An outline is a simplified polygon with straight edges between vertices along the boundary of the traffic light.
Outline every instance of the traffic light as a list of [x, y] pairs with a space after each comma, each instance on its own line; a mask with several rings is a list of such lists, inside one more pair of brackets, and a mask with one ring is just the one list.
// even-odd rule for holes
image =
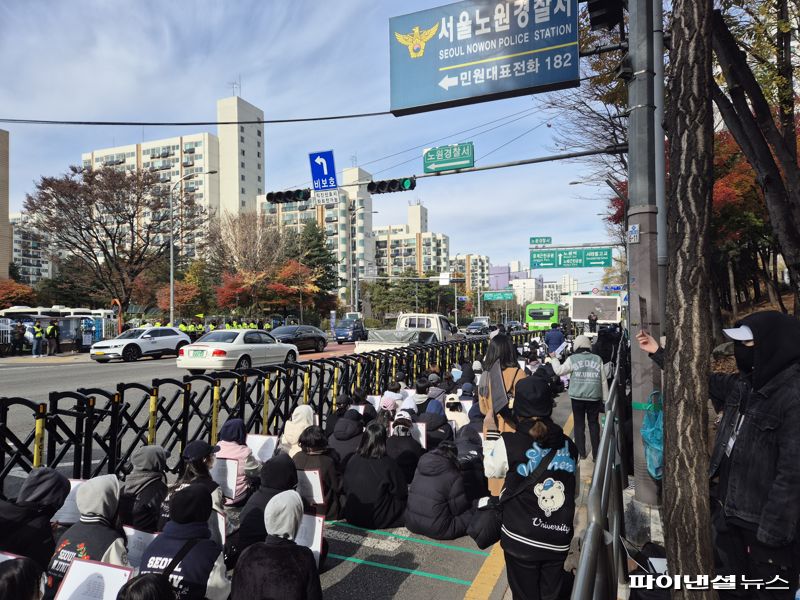
[[266, 197], [268, 202], [275, 204], [295, 202], [308, 200], [311, 195], [311, 190], [307, 188], [305, 189], [290, 190], [275, 192], [269, 192]]
[[587, 8], [589, 13], [591, 30], [606, 29], [610, 30], [623, 22], [623, 4], [622, 0], [588, 0]]
[[368, 182], [367, 191], [372, 194], [399, 192], [413, 190], [416, 186], [416, 177], [407, 177], [405, 178]]

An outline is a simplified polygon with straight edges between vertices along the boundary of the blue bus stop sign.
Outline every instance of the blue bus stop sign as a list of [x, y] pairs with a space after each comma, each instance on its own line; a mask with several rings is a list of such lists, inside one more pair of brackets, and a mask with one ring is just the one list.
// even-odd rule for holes
[[463, 0], [458, 2], [390, 19], [389, 35], [390, 53], [391, 111], [396, 116], [570, 87], [579, 86], [578, 23], [578, 0]]
[[334, 190], [338, 188], [333, 154], [332, 150], [310, 153], [309, 156], [313, 191]]

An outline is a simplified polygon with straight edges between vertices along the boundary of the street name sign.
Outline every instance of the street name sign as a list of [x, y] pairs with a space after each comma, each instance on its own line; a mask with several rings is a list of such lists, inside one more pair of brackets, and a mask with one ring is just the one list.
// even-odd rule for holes
[[543, 245], [552, 244], [552, 237], [546, 237], [530, 237], [529, 245]]
[[578, 25], [578, 0], [464, 0], [455, 3], [391, 18], [389, 24], [391, 103], [391, 112], [397, 116], [571, 87], [579, 86]]
[[513, 292], [503, 291], [499, 291], [495, 292], [483, 292], [483, 301], [513, 301], [515, 297]]
[[472, 142], [468, 142], [451, 145], [426, 149], [423, 154], [423, 164], [425, 173], [435, 173], [450, 170], [474, 167], [474, 147]]
[[531, 269], [542, 268], [577, 268], [600, 267], [610, 267], [612, 263], [612, 248], [608, 247], [592, 248], [557, 249], [549, 250], [530, 250], [530, 265]]

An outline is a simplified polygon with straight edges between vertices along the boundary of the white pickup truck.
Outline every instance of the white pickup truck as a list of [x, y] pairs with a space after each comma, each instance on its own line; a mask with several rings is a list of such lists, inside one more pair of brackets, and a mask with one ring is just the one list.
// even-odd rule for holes
[[399, 348], [415, 344], [428, 344], [436, 342], [463, 338], [462, 334], [458, 334], [457, 329], [446, 317], [438, 314], [410, 313], [402, 313], [398, 316], [395, 330], [369, 330], [369, 340], [356, 342], [355, 353], [361, 353]]

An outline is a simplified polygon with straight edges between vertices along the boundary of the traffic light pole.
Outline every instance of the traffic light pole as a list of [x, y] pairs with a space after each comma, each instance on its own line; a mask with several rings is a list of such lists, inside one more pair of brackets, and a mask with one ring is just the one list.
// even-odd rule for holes
[[[627, 212], [629, 228], [638, 226], [639, 234], [638, 239], [628, 243], [629, 272], [629, 329], [632, 337], [642, 328], [659, 340], [661, 324], [659, 316], [661, 304], [658, 281], [657, 250], [657, 214], [656, 199], [653, 52], [653, 0], [641, 0], [628, 3], [630, 32], [629, 41], [632, 78], [628, 84], [629, 139], [629, 200]], [[649, 357], [634, 343], [631, 351], [633, 412], [635, 500], [646, 505], [658, 504], [658, 487], [648, 473], [640, 431], [647, 403], [652, 391], [661, 389], [660, 376]]]

